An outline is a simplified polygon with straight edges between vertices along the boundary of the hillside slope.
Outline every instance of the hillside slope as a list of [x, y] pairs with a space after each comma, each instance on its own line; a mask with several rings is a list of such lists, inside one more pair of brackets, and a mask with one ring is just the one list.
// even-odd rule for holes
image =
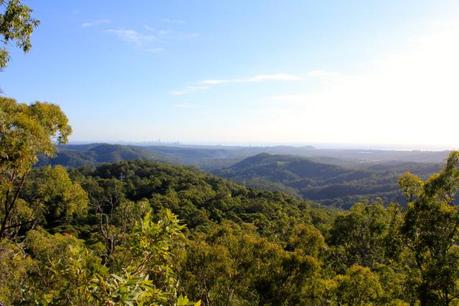
[[356, 168], [369, 163], [376, 164], [395, 164], [416, 162], [417, 163], [443, 163], [448, 153], [447, 151], [413, 151], [379, 150], [333, 149], [319, 149], [309, 146], [260, 146], [256, 147], [242, 146], [223, 146], [185, 145], [176, 144], [172, 145], [121, 145], [94, 143], [93, 144], [67, 145], [59, 146], [58, 155], [54, 160], [42, 160], [41, 165], [46, 163], [59, 164], [69, 167], [76, 167], [86, 164], [108, 163], [123, 160], [132, 160], [136, 159], [169, 161], [173, 163], [196, 166], [207, 171], [228, 167], [249, 157], [263, 153], [296, 156], [323, 163]]
[[123, 198], [133, 201], [148, 199], [154, 209], [167, 208], [174, 212], [181, 219], [186, 221], [188, 228], [192, 228], [214, 222], [221, 222], [224, 218], [237, 223], [244, 222], [253, 223], [263, 231], [273, 230], [272, 226], [289, 227], [284, 222], [286, 216], [303, 220], [306, 212], [314, 211], [320, 214], [333, 214], [332, 210], [321, 209], [314, 203], [310, 201], [305, 201], [288, 194], [263, 190], [254, 190], [227, 180], [198, 170], [194, 168], [174, 165], [159, 162], [143, 161], [137, 160], [101, 165], [92, 170], [79, 169], [73, 170], [73, 174], [84, 175], [83, 186], [92, 198], [100, 197], [100, 190], [94, 187], [94, 180], [101, 182], [102, 188], [107, 188], [105, 193], [110, 194], [112, 198], [119, 199]]
[[306, 199], [315, 200], [327, 205], [348, 208], [358, 200], [382, 198], [386, 202], [395, 201], [402, 203], [403, 199], [398, 189], [398, 177], [406, 171], [412, 172], [424, 178], [441, 169], [438, 164], [393, 162], [389, 163], [360, 165], [359, 167], [345, 167], [317, 162], [300, 157], [283, 155], [260, 154], [248, 158], [227, 168], [215, 172], [215, 174], [240, 182], [252, 187], [284, 191], [298, 195]]
[[61, 165], [72, 168], [76, 168], [89, 165], [95, 165], [103, 163], [113, 163], [122, 161], [137, 160], [155, 160], [160, 161], [165, 159], [139, 146], [114, 145], [110, 144], [90, 144], [86, 145], [67, 145], [58, 147], [58, 153], [56, 157], [51, 159], [43, 157], [40, 160], [38, 167], [46, 164], [55, 165]]
[[[380, 161], [376, 162], [370, 158], [366, 161], [362, 160], [340, 159], [323, 156], [304, 157], [280, 154], [259, 153], [250, 157], [250, 153], [259, 152], [262, 148], [215, 147], [157, 146], [143, 146], [100, 144], [59, 146], [57, 158], [51, 159], [42, 158], [38, 166], [49, 164], [54, 165], [59, 164], [72, 168], [76, 168], [89, 165], [94, 166], [105, 163], [134, 160], [155, 161], [164, 161], [175, 164], [193, 165], [217, 175], [260, 189], [287, 192], [296, 196], [320, 202], [326, 205], [347, 208], [358, 200], [381, 198], [386, 202], [394, 201], [403, 202], [403, 198], [398, 189], [397, 181], [399, 176], [406, 171], [410, 171], [425, 178], [440, 169], [439, 164], [409, 162], [397, 160], [393, 161]], [[288, 150], [284, 147], [272, 147], [267, 151]], [[312, 147], [303, 150], [315, 151]]]

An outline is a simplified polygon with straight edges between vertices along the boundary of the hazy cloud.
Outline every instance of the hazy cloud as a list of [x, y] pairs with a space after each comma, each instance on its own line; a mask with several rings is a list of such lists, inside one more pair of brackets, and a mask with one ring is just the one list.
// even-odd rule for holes
[[95, 20], [82, 23], [81, 26], [82, 28], [86, 28], [93, 27], [101, 25], [108, 24], [110, 23], [110, 20], [108, 19], [97, 19], [99, 20]]
[[189, 94], [193, 92], [199, 91], [206, 90], [210, 87], [209, 86], [199, 85], [189, 85], [191, 86], [187, 86], [183, 89], [170, 92], [171, 95], [177, 96], [181, 96]]
[[150, 33], [142, 33], [138, 31], [130, 29], [109, 29], [105, 31], [114, 35], [125, 42], [132, 43], [138, 46], [142, 46], [146, 44], [151, 42], [158, 41], [158, 37], [154, 34]]
[[201, 81], [200, 83], [206, 85], [214, 85], [234, 83], [250, 83], [254, 82], [275, 81], [299, 81], [304, 80], [303, 76], [294, 75], [285, 73], [278, 73], [274, 74], [261, 74], [246, 78], [228, 79], [213, 79]]
[[227, 84], [246, 83], [256, 83], [270, 81], [300, 81], [305, 80], [304, 76], [285, 73], [276, 73], [272, 74], [262, 74], [256, 75], [249, 77], [244, 78], [224, 79], [210, 79], [201, 81], [193, 85], [186, 86], [184, 89], [180, 90], [172, 91], [170, 95], [180, 96], [188, 94], [193, 92], [198, 91], [206, 90], [214, 86]]
[[197, 33], [180, 32], [167, 29], [156, 28], [146, 25], [145, 25], [143, 30], [116, 28], [106, 30], [104, 31], [117, 37], [121, 40], [136, 46], [151, 54], [158, 54], [163, 52], [166, 50], [166, 46], [171, 43], [197, 37]]
[[199, 36], [199, 34], [194, 32], [187, 32], [177, 31], [169, 29], [159, 29], [146, 25], [145, 24], [145, 29], [149, 32], [155, 35], [159, 38], [170, 41], [174, 40], [177, 41], [195, 38]]
[[[319, 71], [308, 73], [312, 77], [319, 77], [319, 83], [301, 92], [270, 97], [267, 101], [276, 102], [270, 104], [271, 108], [263, 107], [261, 118], [270, 118], [263, 122], [258, 122], [258, 126], [272, 126], [273, 130], [265, 133], [279, 132], [283, 136], [287, 135], [292, 139], [308, 139], [312, 141], [324, 141], [337, 142], [346, 135], [346, 141], [356, 143], [385, 143], [390, 144], [425, 143], [427, 138], [432, 145], [447, 146], [452, 147], [457, 129], [457, 121], [459, 94], [457, 83], [459, 64], [459, 22], [453, 22], [448, 24], [438, 25], [420, 35], [414, 37], [405, 44], [362, 65], [365, 69], [352, 72], [344, 75]], [[281, 133], [278, 127], [284, 127]]]

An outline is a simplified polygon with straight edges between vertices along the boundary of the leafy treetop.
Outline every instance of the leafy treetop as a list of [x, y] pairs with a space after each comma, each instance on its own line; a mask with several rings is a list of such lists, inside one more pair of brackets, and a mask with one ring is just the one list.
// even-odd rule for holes
[[26, 5], [22, 4], [20, 0], [0, 0], [0, 9], [2, 10], [0, 13], [0, 34], [2, 46], [0, 48], [0, 68], [3, 68], [7, 66], [9, 59], [9, 53], [6, 47], [10, 41], [14, 41], [18, 48], [22, 49], [24, 52], [28, 52], [31, 48], [31, 35], [33, 31], [38, 25], [39, 21], [31, 17], [32, 10]]

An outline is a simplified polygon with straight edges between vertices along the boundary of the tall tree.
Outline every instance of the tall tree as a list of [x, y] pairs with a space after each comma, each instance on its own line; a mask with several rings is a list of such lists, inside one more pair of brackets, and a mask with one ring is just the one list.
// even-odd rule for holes
[[9, 229], [21, 226], [10, 222], [27, 176], [38, 159], [39, 155], [53, 156], [56, 150], [55, 143], [66, 143], [72, 129], [68, 124], [68, 119], [58, 106], [53, 104], [38, 102], [30, 105], [18, 103], [13, 99], [0, 97], [0, 220], [0, 238], [6, 237]]
[[17, 47], [21, 49], [25, 52], [29, 51], [31, 47], [31, 35], [34, 29], [38, 26], [39, 22], [37, 19], [32, 18], [31, 14], [32, 10], [26, 5], [22, 4], [20, 0], [0, 0], [0, 34], [1, 38], [0, 57], [0, 69], [7, 66], [9, 59], [9, 53], [7, 49], [8, 42], [15, 42]]
[[416, 282], [418, 297], [422, 305], [449, 305], [452, 300], [459, 298], [459, 290], [458, 286], [459, 272], [459, 206], [453, 204], [459, 188], [459, 152], [452, 152], [449, 157], [446, 165], [442, 172], [434, 175], [425, 182], [410, 175], [404, 176], [400, 181], [402, 189], [410, 201], [406, 215], [402, 232], [413, 254], [415, 266], [411, 267], [419, 272]]

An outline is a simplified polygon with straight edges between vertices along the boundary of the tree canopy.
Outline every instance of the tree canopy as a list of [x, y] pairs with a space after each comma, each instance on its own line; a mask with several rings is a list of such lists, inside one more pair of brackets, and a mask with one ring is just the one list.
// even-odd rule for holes
[[12, 222], [14, 212], [17, 208], [19, 196], [24, 186], [27, 176], [38, 159], [39, 155], [53, 156], [55, 152], [55, 143], [66, 143], [71, 132], [71, 128], [68, 123], [68, 119], [58, 106], [53, 104], [38, 102], [29, 105], [17, 102], [13, 99], [0, 97], [0, 193], [2, 204], [0, 210], [0, 238], [7, 236], [9, 232], [21, 226], [22, 222], [18, 223]]
[[32, 33], [39, 23], [39, 21], [31, 16], [32, 11], [28, 6], [23, 4], [20, 0], [0, 0], [0, 33], [2, 46], [0, 48], [0, 69], [6, 67], [9, 61], [9, 53], [7, 47], [10, 42], [14, 42], [16, 46], [25, 52], [27, 52], [32, 48], [31, 39]]

